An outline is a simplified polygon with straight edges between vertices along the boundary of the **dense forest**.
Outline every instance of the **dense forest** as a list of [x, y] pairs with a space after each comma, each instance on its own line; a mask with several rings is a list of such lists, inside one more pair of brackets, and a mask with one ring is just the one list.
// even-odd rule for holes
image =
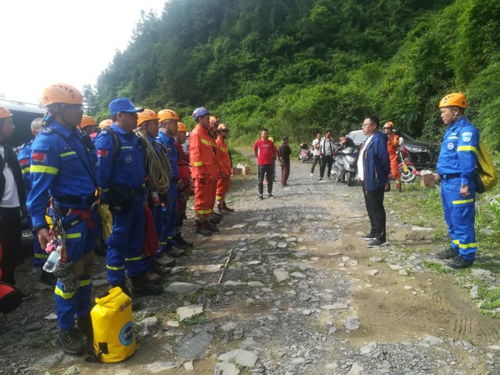
[[116, 96], [129, 96], [138, 104], [156, 109], [168, 107], [180, 111], [188, 125], [193, 124], [189, 116], [194, 107], [204, 105], [231, 127], [233, 136], [241, 142], [255, 138], [257, 130], [266, 125], [274, 136], [288, 135], [297, 140], [309, 140], [315, 131], [330, 128], [337, 134], [359, 128], [365, 114], [378, 114], [383, 121], [392, 119], [400, 129], [428, 140], [438, 140], [443, 131], [436, 107], [439, 99], [449, 91], [462, 91], [468, 96], [470, 105], [466, 115], [481, 129], [483, 139], [493, 148], [498, 149], [500, 144], [497, 122], [500, 116], [500, 2], [495, 0], [181, 0], [170, 0], [165, 5], [162, 15], [143, 14], [127, 49], [117, 53], [109, 66], [101, 75], [95, 88], [86, 87], [85, 92], [89, 111], [100, 119], [107, 116], [107, 103]]

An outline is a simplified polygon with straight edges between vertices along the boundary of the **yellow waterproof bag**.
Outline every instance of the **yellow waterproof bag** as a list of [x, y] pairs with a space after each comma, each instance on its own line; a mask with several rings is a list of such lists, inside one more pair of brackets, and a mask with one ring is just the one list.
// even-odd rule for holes
[[130, 297], [122, 291], [120, 287], [114, 287], [108, 291], [108, 294], [100, 298], [96, 298], [96, 304], [91, 311], [91, 315], [93, 334], [93, 349], [98, 360], [102, 362], [109, 363], [120, 362], [132, 356], [136, 350], [136, 343], [133, 331], [132, 314], [132, 301]]

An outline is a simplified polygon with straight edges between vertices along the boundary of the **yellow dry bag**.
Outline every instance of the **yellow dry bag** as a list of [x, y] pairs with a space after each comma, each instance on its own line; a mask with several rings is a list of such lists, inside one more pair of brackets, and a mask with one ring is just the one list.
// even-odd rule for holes
[[132, 299], [118, 287], [114, 287], [108, 291], [108, 294], [100, 298], [96, 298], [96, 304], [91, 311], [91, 316], [93, 332], [93, 346], [95, 354], [100, 362], [110, 363], [123, 361], [133, 355], [136, 350], [136, 343], [133, 331], [132, 312]]

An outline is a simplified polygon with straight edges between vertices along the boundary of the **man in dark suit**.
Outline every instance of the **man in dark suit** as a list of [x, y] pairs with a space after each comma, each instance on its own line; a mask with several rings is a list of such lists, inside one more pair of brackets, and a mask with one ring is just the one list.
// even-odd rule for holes
[[388, 177], [390, 172], [390, 165], [387, 147], [387, 136], [379, 131], [379, 120], [377, 116], [370, 116], [365, 118], [362, 129], [364, 134], [368, 137], [360, 149], [358, 160], [358, 175], [362, 183], [366, 207], [371, 225], [370, 233], [361, 237], [365, 240], [370, 241], [369, 247], [379, 247], [387, 245], [386, 232], [386, 215], [383, 203], [384, 197], [384, 188], [388, 181]]

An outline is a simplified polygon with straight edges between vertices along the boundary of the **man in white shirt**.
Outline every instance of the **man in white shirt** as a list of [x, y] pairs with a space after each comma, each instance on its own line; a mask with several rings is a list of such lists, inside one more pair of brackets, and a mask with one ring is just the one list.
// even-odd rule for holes
[[[11, 147], [6, 144], [6, 140], [12, 136], [15, 128], [10, 111], [4, 107], [0, 107], [0, 280], [14, 286], [15, 282], [15, 275], [14, 271], [21, 246], [21, 209], [25, 209], [25, 190], [21, 170], [14, 152]], [[30, 297], [27, 295], [23, 295], [24, 300]]]
[[321, 133], [316, 133], [316, 138], [312, 141], [313, 155], [313, 162], [310, 173], [312, 177], [313, 176], [316, 165], [320, 163], [321, 149]]
[[335, 142], [331, 136], [331, 130], [326, 130], [325, 137], [321, 139], [320, 148], [321, 156], [320, 175], [319, 182], [323, 181], [326, 166], [328, 167], [327, 172], [327, 176], [330, 180], [331, 171], [333, 163], [334, 152], [335, 148]]

